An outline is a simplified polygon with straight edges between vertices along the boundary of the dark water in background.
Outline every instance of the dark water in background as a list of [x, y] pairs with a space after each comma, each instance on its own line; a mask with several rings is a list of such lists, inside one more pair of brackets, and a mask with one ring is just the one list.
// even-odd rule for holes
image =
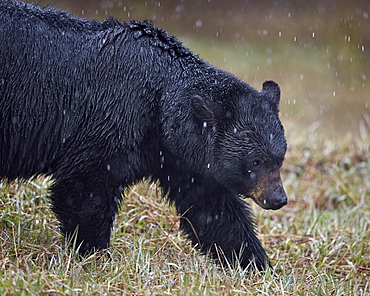
[[266, 1], [236, 0], [232, 1], [214, 0], [191, 1], [187, 0], [142, 1], [124, 0], [42, 0], [40, 6], [51, 2], [58, 8], [65, 9], [77, 16], [100, 20], [112, 16], [122, 21], [148, 19], [183, 41], [191, 50], [218, 67], [233, 73], [260, 90], [263, 81], [270, 79], [277, 81], [282, 89], [281, 116], [287, 131], [303, 134], [308, 130], [338, 136], [346, 134], [358, 135], [362, 127], [370, 126], [370, 1], [336, 1], [332, 0], [314, 1]]

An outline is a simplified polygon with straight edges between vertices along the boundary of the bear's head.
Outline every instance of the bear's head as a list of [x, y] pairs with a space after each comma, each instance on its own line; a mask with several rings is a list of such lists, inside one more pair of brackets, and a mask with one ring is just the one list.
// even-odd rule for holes
[[212, 143], [208, 163], [208, 171], [218, 182], [233, 192], [243, 197], [252, 199], [263, 208], [275, 210], [287, 204], [287, 197], [280, 176], [280, 171], [287, 148], [283, 127], [280, 121], [279, 116], [280, 88], [275, 82], [266, 80], [260, 93], [249, 86], [230, 90], [224, 93], [220, 92], [217, 98], [206, 98], [196, 95], [191, 98], [191, 108], [199, 123], [203, 125], [203, 133], [207, 133]]

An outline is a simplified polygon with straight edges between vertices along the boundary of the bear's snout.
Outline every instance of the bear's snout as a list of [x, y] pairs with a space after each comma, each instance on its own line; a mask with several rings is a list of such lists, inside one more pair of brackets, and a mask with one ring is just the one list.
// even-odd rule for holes
[[287, 203], [287, 196], [284, 189], [282, 185], [280, 185], [275, 189], [273, 193], [272, 198], [270, 209], [275, 210], [279, 209], [286, 205]]

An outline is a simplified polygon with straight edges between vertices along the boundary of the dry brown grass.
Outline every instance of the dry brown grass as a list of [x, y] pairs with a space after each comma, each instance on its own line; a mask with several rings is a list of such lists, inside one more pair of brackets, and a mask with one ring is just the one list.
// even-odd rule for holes
[[58, 233], [56, 221], [48, 207], [46, 187], [50, 180], [38, 179], [25, 183], [13, 182], [8, 186], [3, 183], [1, 188], [0, 253], [0, 294], [5, 295], [158, 295], [238, 295], [251, 294], [274, 295], [369, 295], [370, 257], [370, 211], [369, 207], [370, 177], [368, 137], [340, 145], [327, 139], [318, 140], [317, 135], [307, 135], [290, 146], [283, 170], [283, 177], [290, 201], [287, 207], [275, 212], [265, 211], [253, 205], [262, 242], [273, 263], [277, 278], [270, 274], [249, 274], [242, 270], [222, 269], [196, 251], [178, 232], [178, 217], [173, 209], [160, 199], [160, 191], [155, 184], [144, 182], [127, 190], [121, 211], [118, 217], [109, 254], [99, 258], [92, 256], [79, 261], [65, 245], [63, 239]]

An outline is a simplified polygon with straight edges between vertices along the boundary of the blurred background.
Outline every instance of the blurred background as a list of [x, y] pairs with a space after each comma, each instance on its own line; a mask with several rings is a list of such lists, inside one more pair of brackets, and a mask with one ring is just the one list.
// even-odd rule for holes
[[281, 117], [289, 138], [308, 133], [318, 133], [338, 139], [355, 139], [370, 126], [370, 1], [352, 0], [319, 0], [304, 1], [288, 0], [261, 1], [245, 0], [174, 0], [150, 1], [127, 0], [41, 0], [39, 6], [51, 3], [58, 8], [65, 9], [76, 16], [99, 20], [112, 17], [122, 21], [137, 20], [150, 20], [179, 39], [196, 54], [218, 67], [234, 74], [259, 90], [265, 80], [273, 79], [280, 84], [282, 90]]

